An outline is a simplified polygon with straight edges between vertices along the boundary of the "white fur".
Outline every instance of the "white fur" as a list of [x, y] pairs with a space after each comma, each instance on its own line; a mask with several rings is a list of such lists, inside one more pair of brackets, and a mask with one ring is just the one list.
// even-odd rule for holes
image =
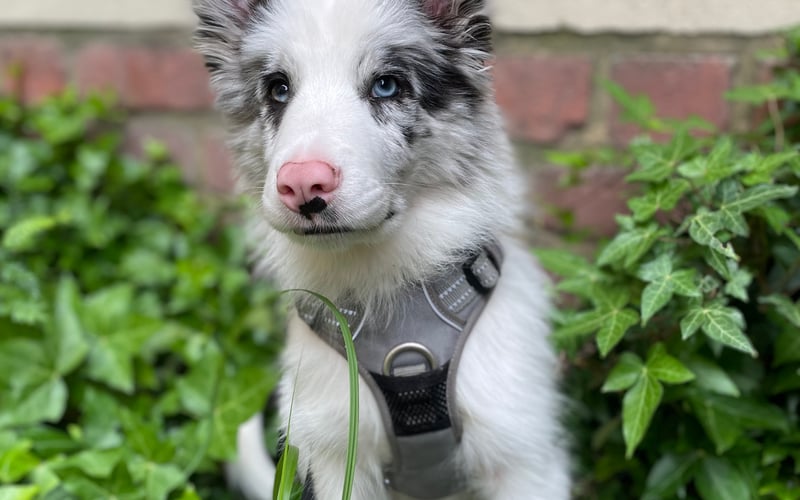
[[[478, 246], [491, 234], [501, 239], [505, 255], [502, 277], [463, 351], [456, 388], [457, 410], [463, 423], [463, 438], [456, 457], [469, 476], [471, 491], [453, 499], [558, 500], [569, 498], [569, 463], [559, 419], [558, 366], [548, 339], [547, 281], [524, 246], [514, 238], [523, 201], [523, 181], [514, 167], [485, 72], [485, 51], [465, 44], [457, 63], [487, 98], [473, 109], [457, 99], [437, 113], [419, 113], [419, 121], [430, 133], [409, 147], [395, 122], [404, 118], [396, 112], [384, 125], [376, 123], [362, 89], [380, 63], [381, 50], [396, 44], [424, 49], [442, 43], [445, 35], [420, 9], [417, 0], [268, 0], [249, 14], [254, 21], [244, 30], [231, 20], [226, 41], [228, 45], [218, 45], [217, 38], [201, 39], [200, 50], [224, 63], [212, 79], [219, 93], [220, 107], [230, 119], [233, 146], [242, 173], [241, 189], [258, 201], [250, 238], [259, 252], [259, 272], [272, 277], [284, 288], [308, 288], [336, 300], [345, 294], [380, 307], [391, 307], [398, 288], [431, 276], [452, 260], [457, 251]], [[341, 498], [348, 427], [348, 381], [346, 361], [295, 316], [291, 316], [283, 359], [284, 375], [280, 384], [281, 414], [286, 421], [290, 400], [294, 396], [290, 441], [300, 449], [300, 475], [311, 472], [318, 500]], [[316, 223], [288, 210], [277, 197], [276, 174], [282, 163], [300, 160], [323, 160], [342, 169], [342, 183], [331, 206], [353, 233], [328, 236], [300, 236], [294, 231]], [[359, 448], [353, 498], [357, 500], [402, 499], [384, 486], [382, 471], [392, 457], [376, 401], [362, 379], [360, 386]], [[262, 419], [257, 415], [239, 430], [239, 457], [229, 473], [249, 499], [271, 499], [274, 466], [263, 451]], [[277, 128], [271, 128], [263, 107], [258, 118], [250, 118], [242, 104], [244, 93], [258, 84], [257, 77], [242, 80], [238, 68], [263, 62], [290, 75], [294, 94]], [[248, 0], [194, 0], [197, 12], [222, 19], [235, 3], [239, 13], [247, 11]], [[479, 4], [478, 0], [453, 0], [453, 13], [464, 3]], [[389, 210], [397, 214], [385, 221]]]

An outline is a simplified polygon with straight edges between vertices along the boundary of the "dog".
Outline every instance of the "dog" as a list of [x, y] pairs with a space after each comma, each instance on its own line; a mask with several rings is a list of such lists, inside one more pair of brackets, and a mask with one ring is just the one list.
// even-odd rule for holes
[[[491, 72], [491, 27], [481, 0], [192, 0], [199, 21], [194, 43], [205, 59], [218, 105], [230, 130], [230, 144], [239, 171], [238, 188], [255, 201], [249, 237], [256, 251], [257, 272], [287, 289], [308, 289], [326, 296], [349, 314], [361, 365], [357, 461], [352, 499], [368, 500], [427, 498], [529, 500], [570, 498], [570, 462], [559, 414], [562, 407], [556, 356], [548, 341], [548, 281], [520, 239], [526, 194], [493, 96]], [[289, 320], [278, 406], [285, 426], [292, 408], [289, 441], [300, 449], [298, 473], [318, 500], [340, 498], [343, 487], [349, 413], [347, 364], [323, 307], [298, 298]], [[229, 474], [247, 499], [271, 498], [275, 466], [264, 450], [261, 416], [256, 415], [238, 430], [238, 457]]]

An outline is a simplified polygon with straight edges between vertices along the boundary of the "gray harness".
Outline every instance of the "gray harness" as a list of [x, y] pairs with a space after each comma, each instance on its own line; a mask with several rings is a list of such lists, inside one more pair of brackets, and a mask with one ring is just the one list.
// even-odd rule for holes
[[[469, 255], [462, 264], [453, 265], [431, 280], [406, 287], [390, 312], [364, 310], [358, 304], [337, 304], [347, 318], [355, 344], [360, 373], [378, 402], [391, 445], [393, 460], [383, 474], [388, 487], [412, 497], [434, 499], [458, 493], [466, 488], [466, 479], [458, 469], [453, 456], [461, 438], [461, 423], [455, 410], [455, 386], [459, 360], [469, 334], [485, 306], [500, 276], [502, 251], [494, 241], [476, 254]], [[296, 303], [300, 317], [327, 343], [344, 356], [344, 348], [337, 322], [329, 311], [317, 301], [304, 298]]]

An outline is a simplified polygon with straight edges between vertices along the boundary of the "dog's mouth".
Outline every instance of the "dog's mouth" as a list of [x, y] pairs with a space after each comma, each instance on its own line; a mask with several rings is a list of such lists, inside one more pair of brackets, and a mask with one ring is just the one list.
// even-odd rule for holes
[[355, 233], [367, 233], [375, 230], [381, 227], [382, 225], [396, 216], [396, 212], [390, 210], [382, 221], [377, 226], [366, 228], [360, 228], [348, 226], [342, 226], [322, 224], [317, 223], [310, 227], [302, 228], [298, 228], [294, 230], [294, 234], [305, 236], [320, 236], [345, 235]]

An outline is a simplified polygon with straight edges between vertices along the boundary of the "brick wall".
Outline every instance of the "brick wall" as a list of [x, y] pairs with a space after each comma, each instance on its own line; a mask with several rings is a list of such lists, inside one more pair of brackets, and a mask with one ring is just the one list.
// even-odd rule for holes
[[[532, 174], [535, 196], [548, 205], [576, 211], [575, 224], [599, 235], [613, 230], [612, 213], [621, 209], [619, 173], [597, 169], [587, 173], [588, 185], [565, 190], [558, 186], [559, 172], [544, 162], [543, 152], [552, 148], [577, 149], [589, 146], [624, 145], [636, 132], [619, 120], [619, 112], [597, 82], [611, 79], [631, 91], [649, 95], [662, 115], [676, 118], [697, 115], [724, 129], [740, 129], [748, 123], [749, 110], [726, 102], [721, 95], [729, 88], [762, 80], [766, 72], [756, 53], [777, 44], [776, 38], [765, 36], [580, 35], [565, 33], [529, 35], [498, 34], [496, 44], [498, 54], [494, 69], [498, 100], [505, 113], [508, 128], [518, 147], [520, 159]], [[231, 188], [230, 164], [219, 119], [214, 110], [202, 60], [189, 48], [190, 32], [183, 30], [142, 32], [52, 31], [5, 30], [0, 36], [0, 66], [14, 63], [23, 70], [20, 78], [0, 80], [4, 90], [17, 92], [30, 102], [70, 84], [81, 90], [111, 89], [118, 93], [121, 104], [131, 113], [127, 131], [132, 150], [145, 136], [164, 140], [193, 183], [221, 192]], [[536, 221], [555, 233], [560, 226], [547, 207]]]

